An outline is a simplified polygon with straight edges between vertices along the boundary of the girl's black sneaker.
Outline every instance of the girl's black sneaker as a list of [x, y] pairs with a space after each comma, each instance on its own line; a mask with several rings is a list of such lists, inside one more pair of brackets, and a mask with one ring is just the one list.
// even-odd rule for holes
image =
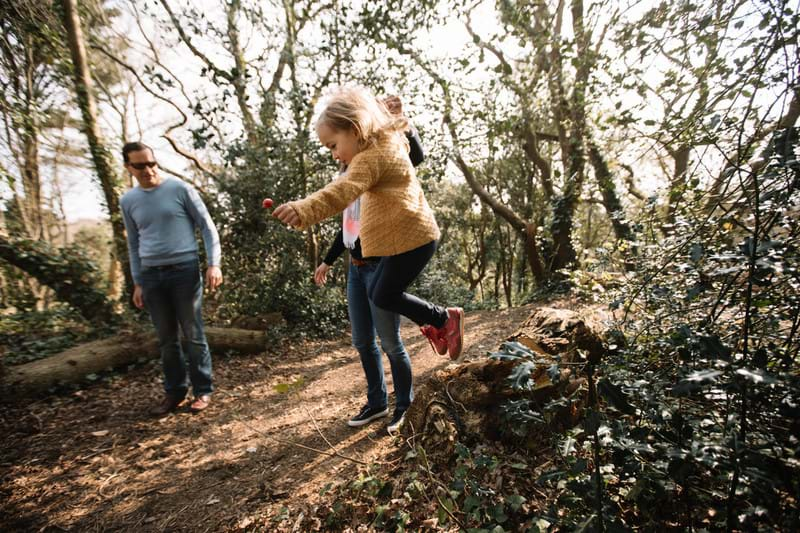
[[391, 419], [387, 426], [387, 430], [389, 434], [393, 436], [398, 434], [404, 422], [405, 418], [405, 411], [401, 411], [395, 410]]
[[357, 415], [352, 418], [347, 422], [350, 427], [359, 427], [368, 423], [378, 418], [388, 415], [389, 411], [387, 406], [380, 408], [372, 408], [368, 405], [365, 405]]

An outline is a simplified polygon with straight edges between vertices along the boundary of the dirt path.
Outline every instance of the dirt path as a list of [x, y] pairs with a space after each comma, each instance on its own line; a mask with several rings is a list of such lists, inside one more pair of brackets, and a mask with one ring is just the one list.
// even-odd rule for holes
[[[399, 442], [386, 434], [384, 422], [377, 422], [356, 430], [344, 424], [365, 402], [365, 382], [358, 358], [347, 337], [336, 341], [291, 346], [279, 352], [246, 357], [214, 356], [216, 392], [211, 408], [198, 416], [182, 411], [159, 420], [148, 417], [146, 412], [160, 393], [160, 370], [158, 363], [136, 368], [126, 374], [68, 396], [53, 397], [23, 406], [19, 403], [3, 407], [0, 416], [0, 523], [5, 531], [50, 530], [220, 531], [265, 526], [265, 518], [280, 515], [282, 507], [294, 508], [313, 499], [327, 484], [354, 477], [363, 465], [352, 460], [310, 450], [331, 451], [326, 439], [341, 455], [365, 463], [388, 460]], [[480, 357], [498, 346], [533, 309], [529, 306], [503, 311], [476, 312], [467, 314], [466, 358]], [[402, 327], [417, 386], [449, 361], [435, 355], [412, 323]], [[388, 387], [392, 391], [391, 375], [384, 357]]]

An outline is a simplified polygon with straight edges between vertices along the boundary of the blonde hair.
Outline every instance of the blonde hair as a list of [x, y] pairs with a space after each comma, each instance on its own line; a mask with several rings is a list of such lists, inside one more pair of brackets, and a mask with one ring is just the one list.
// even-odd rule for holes
[[316, 122], [316, 128], [323, 124], [334, 130], [350, 130], [355, 131], [361, 150], [392, 134], [404, 132], [408, 127], [408, 121], [404, 116], [392, 114], [383, 102], [375, 97], [368, 89], [360, 86], [341, 87], [329, 97], [329, 102], [319, 116]]

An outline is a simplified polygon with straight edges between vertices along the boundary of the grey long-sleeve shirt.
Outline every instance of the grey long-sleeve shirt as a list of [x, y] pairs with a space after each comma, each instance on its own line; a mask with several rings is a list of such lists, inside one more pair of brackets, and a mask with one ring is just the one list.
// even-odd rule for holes
[[140, 272], [143, 267], [175, 264], [196, 259], [198, 250], [194, 228], [199, 228], [202, 234], [209, 266], [221, 266], [221, 249], [219, 235], [204, 203], [195, 189], [178, 178], [168, 177], [153, 189], [143, 189], [138, 186], [125, 193], [120, 201], [123, 218], [126, 229], [132, 276], [135, 284], [141, 284]]

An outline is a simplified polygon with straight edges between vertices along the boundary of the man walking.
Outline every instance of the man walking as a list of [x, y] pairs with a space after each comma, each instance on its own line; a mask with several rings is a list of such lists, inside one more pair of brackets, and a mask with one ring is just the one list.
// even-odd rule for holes
[[201, 313], [203, 288], [195, 229], [199, 227], [204, 242], [208, 265], [204, 281], [212, 292], [222, 283], [220, 239], [215, 226], [202, 200], [195, 189], [181, 179], [161, 176], [152, 149], [143, 143], [133, 142], [124, 145], [122, 151], [125, 168], [137, 180], [138, 185], [124, 194], [120, 201], [127, 237], [134, 288], [133, 301], [138, 308], [146, 307], [157, 332], [163, 367], [165, 396], [160, 404], [151, 410], [151, 414], [160, 416], [175, 410], [183, 401], [188, 391], [186, 366], [178, 333], [179, 324], [186, 342], [190, 378], [194, 396], [190, 409], [194, 412], [202, 411], [209, 405], [213, 389], [211, 356], [204, 332]]

